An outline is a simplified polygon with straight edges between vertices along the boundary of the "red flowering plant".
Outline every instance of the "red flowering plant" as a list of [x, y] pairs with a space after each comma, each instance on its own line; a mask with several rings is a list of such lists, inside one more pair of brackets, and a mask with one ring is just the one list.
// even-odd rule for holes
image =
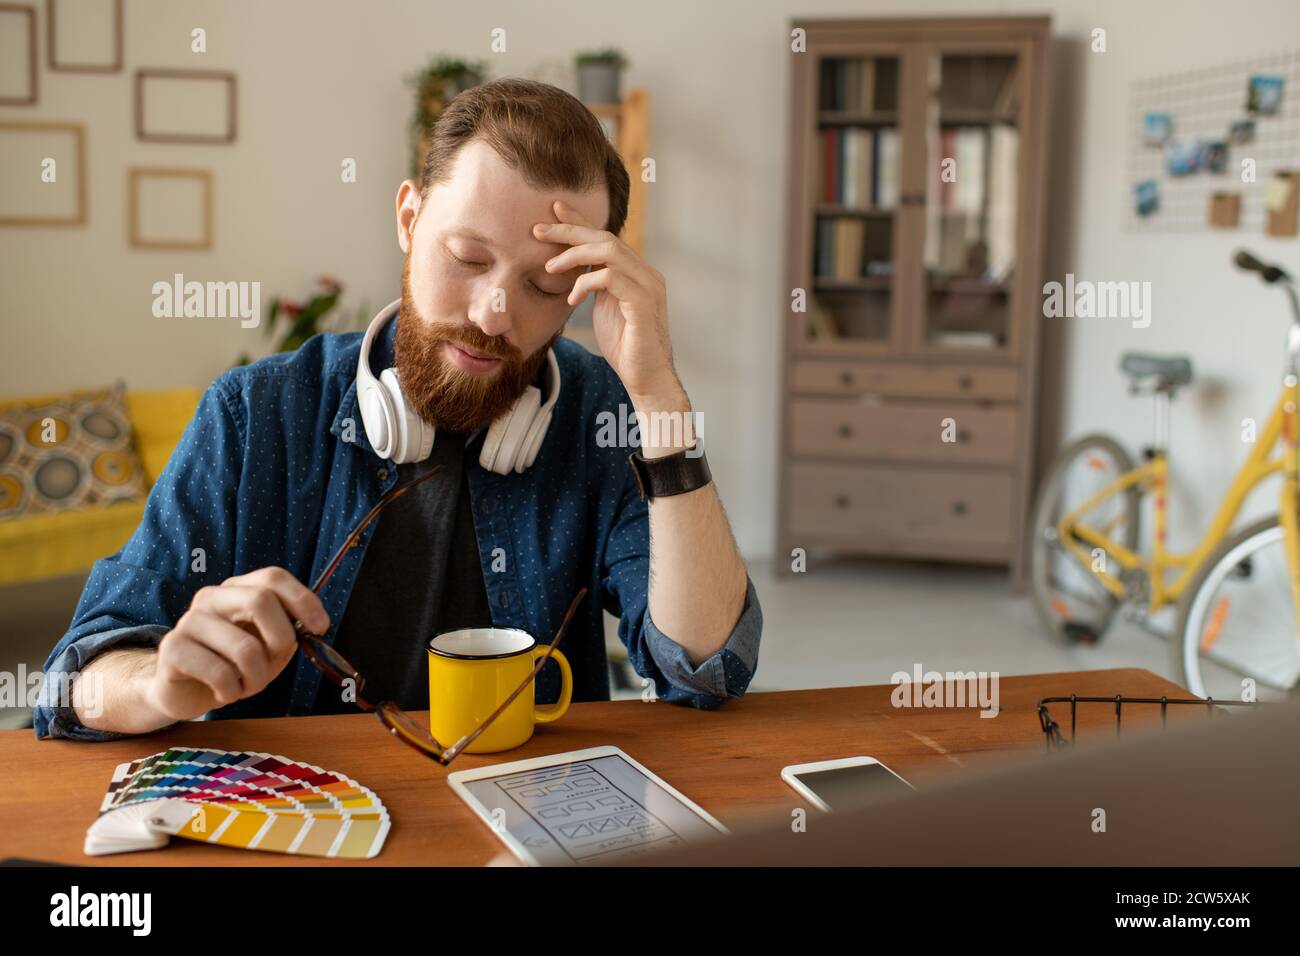
[[[305, 302], [283, 300], [277, 296], [270, 303], [266, 320], [263, 324], [264, 333], [268, 338], [278, 334], [278, 341], [273, 351], [286, 352], [295, 350], [313, 335], [325, 331], [340, 331], [363, 327], [367, 314], [364, 306], [350, 313], [336, 312], [343, 290], [342, 284], [331, 275], [320, 275], [313, 291]], [[240, 355], [235, 365], [244, 365], [253, 360], [247, 352]]]

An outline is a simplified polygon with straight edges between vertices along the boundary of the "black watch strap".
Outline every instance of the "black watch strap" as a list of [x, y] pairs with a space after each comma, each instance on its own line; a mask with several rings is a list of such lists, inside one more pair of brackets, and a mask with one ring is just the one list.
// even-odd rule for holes
[[629, 461], [638, 484], [641, 500], [682, 494], [710, 484], [712, 478], [703, 449], [699, 444], [667, 456], [650, 459], [643, 458], [638, 450], [629, 455]]

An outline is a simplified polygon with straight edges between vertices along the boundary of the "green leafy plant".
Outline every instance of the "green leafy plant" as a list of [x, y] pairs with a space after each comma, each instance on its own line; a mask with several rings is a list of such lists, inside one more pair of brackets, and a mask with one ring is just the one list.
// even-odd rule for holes
[[449, 56], [438, 56], [425, 67], [408, 78], [408, 82], [416, 90], [416, 102], [411, 122], [412, 156], [412, 176], [417, 178], [420, 174], [429, 133], [447, 103], [458, 93], [465, 89], [483, 82], [488, 70], [487, 61], [471, 61]]
[[623, 53], [616, 48], [610, 47], [602, 49], [582, 51], [575, 54], [575, 63], [581, 65], [592, 63], [600, 63], [611, 64], [621, 68], [627, 66], [629, 62]]
[[[349, 314], [341, 312], [331, 315], [338, 306], [343, 287], [334, 277], [323, 275], [318, 278], [316, 289], [305, 302], [286, 301], [277, 296], [271, 301], [263, 327], [264, 335], [269, 338], [278, 333], [279, 337], [275, 352], [287, 352], [295, 350], [312, 336], [324, 331], [343, 331], [364, 326], [369, 313], [364, 305]], [[240, 354], [235, 366], [248, 365], [253, 360], [246, 351]]]

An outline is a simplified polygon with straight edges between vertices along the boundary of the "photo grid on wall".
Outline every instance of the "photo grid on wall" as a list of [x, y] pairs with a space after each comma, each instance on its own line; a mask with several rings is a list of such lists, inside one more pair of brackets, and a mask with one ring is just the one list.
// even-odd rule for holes
[[1127, 220], [1130, 231], [1187, 231], [1216, 228], [1279, 236], [1295, 235], [1297, 189], [1300, 181], [1300, 52], [1290, 52], [1147, 78], [1133, 83], [1127, 133], [1129, 142]]

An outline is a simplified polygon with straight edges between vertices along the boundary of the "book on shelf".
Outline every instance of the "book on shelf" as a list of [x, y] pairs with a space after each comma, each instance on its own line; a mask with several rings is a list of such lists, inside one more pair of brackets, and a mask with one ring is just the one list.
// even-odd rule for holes
[[821, 152], [820, 160], [818, 164], [819, 174], [819, 187], [817, 191], [821, 202], [829, 204], [835, 202], [835, 193], [837, 178], [836, 166], [838, 153], [836, 148], [835, 137], [836, 130], [831, 127], [823, 127], [819, 132], [819, 145]]
[[814, 271], [815, 277], [827, 277], [833, 274], [834, 249], [833, 244], [833, 230], [834, 220], [826, 218], [821, 218], [816, 221], [816, 241], [815, 266]]
[[861, 128], [849, 128], [844, 130], [843, 138], [846, 160], [843, 166], [845, 173], [843, 184], [843, 202], [846, 206], [860, 208], [873, 206], [872, 185], [875, 137], [872, 130]]
[[865, 223], [861, 220], [841, 218], [822, 218], [817, 221], [816, 252], [814, 276], [819, 279], [844, 280], [860, 277], [864, 251]]
[[860, 219], [841, 218], [834, 221], [833, 243], [835, 251], [832, 278], [839, 279], [853, 279], [862, 276], [862, 270], [865, 232], [865, 223]]
[[868, 58], [835, 58], [823, 60], [821, 66], [819, 101], [823, 110], [867, 113], [873, 111], [876, 98], [876, 83], [875, 60]]
[[887, 127], [876, 131], [875, 144], [877, 152], [875, 160], [876, 166], [876, 174], [874, 178], [874, 193], [875, 205], [883, 209], [893, 209], [898, 205], [899, 195], [899, 151], [900, 143], [897, 128]]
[[821, 149], [819, 197], [823, 203], [858, 209], [891, 209], [897, 205], [899, 190], [899, 140], [896, 128], [824, 127], [820, 133]]

